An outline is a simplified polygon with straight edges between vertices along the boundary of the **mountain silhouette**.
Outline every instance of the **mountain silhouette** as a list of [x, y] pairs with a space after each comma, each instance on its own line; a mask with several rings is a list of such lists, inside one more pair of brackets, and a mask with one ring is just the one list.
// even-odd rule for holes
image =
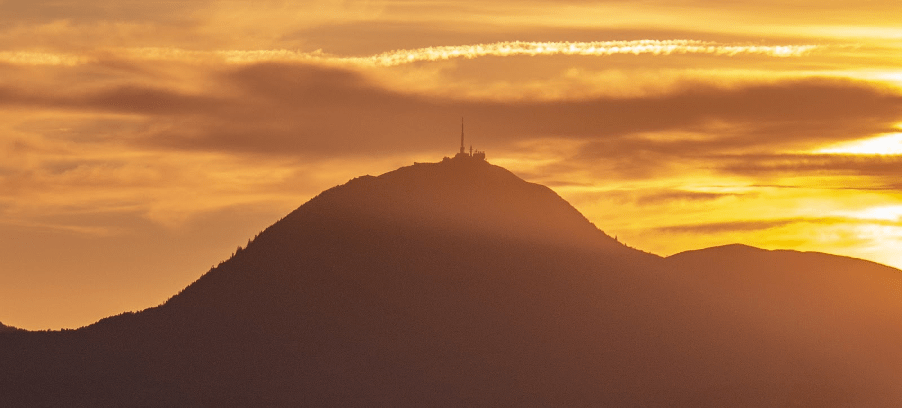
[[18, 332], [0, 334], [0, 399], [13, 406], [765, 406], [898, 406], [902, 401], [902, 325], [902, 271], [868, 262], [829, 255], [731, 246], [688, 252], [665, 258], [630, 248], [603, 233], [549, 188], [524, 181], [503, 168], [467, 156], [405, 167], [376, 177], [363, 176], [323, 192], [259, 234], [249, 244], [157, 308], [105, 318], [89, 327], [59, 332]]

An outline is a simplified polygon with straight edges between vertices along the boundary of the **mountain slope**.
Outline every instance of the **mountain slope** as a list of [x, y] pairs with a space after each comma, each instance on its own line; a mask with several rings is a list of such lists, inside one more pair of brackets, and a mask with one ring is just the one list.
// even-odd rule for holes
[[[711, 278], [746, 276], [756, 291], [776, 278], [753, 267], [766, 260], [750, 257], [741, 276], [729, 262], [705, 262], [716, 255], [704, 251], [665, 259], [625, 247], [600, 231], [555, 193], [482, 161], [464, 158], [410, 166], [376, 177], [365, 176], [325, 191], [261, 233], [252, 243], [159, 307], [109, 318], [77, 331], [0, 335], [0, 393], [15, 405], [86, 406], [250, 406], [495, 406], [499, 405], [618, 406], [841, 405], [893, 406], [902, 399], [899, 389], [887, 388], [901, 379], [899, 373], [883, 369], [900, 361], [891, 344], [898, 332], [897, 311], [861, 307], [849, 313], [860, 318], [835, 327], [814, 308], [807, 312], [817, 327], [792, 328], [792, 312], [779, 316], [761, 315], [752, 303], [719, 294], [735, 292], [736, 280]], [[876, 348], [865, 353], [834, 354], [850, 333], [864, 330], [872, 334], [853, 345], [873, 344]], [[817, 270], [796, 264], [808, 283], [820, 280]], [[860, 268], [865, 263], [851, 260], [844, 268]], [[814, 285], [812, 290], [824, 296], [834, 293]], [[808, 331], [818, 334], [817, 342], [803, 335]], [[774, 296], [777, 309], [788, 300]]]

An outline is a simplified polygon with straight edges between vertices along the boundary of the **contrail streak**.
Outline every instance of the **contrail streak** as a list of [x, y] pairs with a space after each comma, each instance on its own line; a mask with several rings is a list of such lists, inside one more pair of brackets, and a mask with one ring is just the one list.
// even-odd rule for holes
[[818, 47], [814, 45], [785, 45], [773, 46], [751, 45], [731, 45], [692, 40], [638, 40], [632, 41], [578, 42], [502, 42], [473, 45], [432, 47], [409, 50], [397, 50], [366, 57], [352, 59], [356, 62], [381, 66], [392, 66], [423, 61], [438, 61], [456, 58], [465, 58], [470, 59], [489, 56], [529, 56], [552, 55], [607, 56], [611, 55], [626, 54], [640, 55], [645, 54], [660, 55], [683, 54], [706, 54], [731, 56], [739, 54], [758, 54], [776, 57], [798, 56]]
[[[232, 50], [196, 51], [173, 48], [141, 48], [121, 49], [106, 55], [145, 60], [170, 60], [190, 62], [221, 62], [239, 64], [273, 61], [290, 61], [373, 67], [389, 67], [420, 62], [430, 62], [457, 59], [472, 59], [484, 57], [569, 55], [574, 56], [647, 55], [698, 54], [721, 56], [750, 54], [774, 57], [796, 57], [822, 47], [817, 45], [754, 45], [732, 44], [693, 40], [635, 40], [631, 41], [563, 42], [530, 42], [514, 41], [472, 45], [442, 46], [390, 51], [368, 56], [344, 56], [325, 53], [320, 50], [309, 52], [285, 50]], [[19, 52], [2, 52], [0, 56], [0, 61], [16, 64], [35, 65], [76, 65], [96, 60], [88, 56]]]
[[96, 61], [96, 59], [85, 56], [81, 56], [69, 54], [59, 54], [39, 52], [15, 52], [5, 51], [0, 53], [0, 62], [17, 65], [46, 65], [69, 66], [74, 66]]

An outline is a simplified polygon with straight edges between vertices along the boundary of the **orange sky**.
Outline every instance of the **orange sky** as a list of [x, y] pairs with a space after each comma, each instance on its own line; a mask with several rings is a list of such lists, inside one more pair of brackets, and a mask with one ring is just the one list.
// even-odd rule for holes
[[416, 161], [437, 161], [457, 150], [460, 116], [466, 116], [468, 141], [488, 153], [489, 161], [556, 190], [605, 232], [634, 247], [664, 255], [709, 246], [739, 242], [761, 247], [812, 250], [859, 257], [902, 268], [902, 95], [902, 30], [897, 23], [902, 7], [899, 1], [572, 1], [180, 1], [96, 0], [70, 1], [0, 0], [0, 322], [30, 329], [78, 327], [108, 315], [158, 305], [230, 254], [236, 247], [320, 191], [362, 174], [379, 174]]

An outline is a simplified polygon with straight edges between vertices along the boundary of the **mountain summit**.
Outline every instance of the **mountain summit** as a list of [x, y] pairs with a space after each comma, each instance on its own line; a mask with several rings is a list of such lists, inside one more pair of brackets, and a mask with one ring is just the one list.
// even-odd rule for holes
[[0, 398], [13, 405], [32, 406], [616, 406], [705, 406], [818, 405], [895, 406], [902, 400], [899, 343], [902, 302], [894, 288], [900, 271], [878, 265], [829, 255], [765, 251], [747, 247], [704, 250], [663, 258], [626, 247], [602, 232], [550, 189], [526, 181], [479, 158], [465, 155], [437, 163], [416, 164], [375, 177], [363, 176], [321, 193], [258, 235], [252, 242], [159, 307], [108, 318], [77, 331], [8, 333], [0, 335]]
[[525, 182], [507, 170], [471, 156], [460, 156], [437, 163], [420, 163], [390, 172], [377, 177], [368, 176], [357, 178], [344, 185], [326, 191], [289, 216], [290, 223], [311, 213], [326, 219], [354, 219], [388, 223], [398, 226], [456, 234], [494, 235], [500, 238], [552, 242], [567, 245], [601, 246], [609, 248], [621, 246], [600, 231], [575, 209], [546, 186]]

